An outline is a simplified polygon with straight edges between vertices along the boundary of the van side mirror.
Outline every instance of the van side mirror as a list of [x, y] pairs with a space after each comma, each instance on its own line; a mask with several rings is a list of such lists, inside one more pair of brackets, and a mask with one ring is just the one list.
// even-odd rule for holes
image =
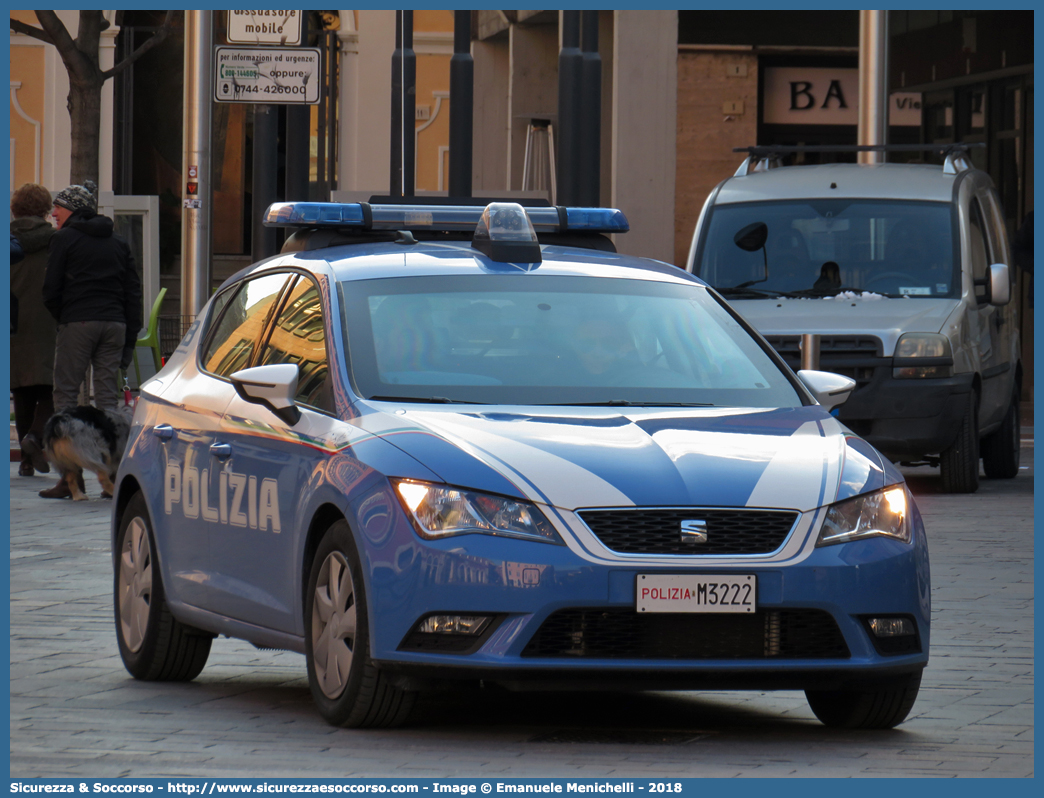
[[841, 375], [828, 372], [813, 370], [799, 370], [796, 375], [823, 407], [828, 411], [844, 403], [849, 397], [857, 384], [853, 379]]
[[230, 375], [230, 379], [238, 395], [248, 402], [261, 405], [269, 409], [283, 421], [292, 426], [300, 420], [301, 412], [296, 406], [294, 398], [298, 388], [299, 370], [298, 365], [285, 363], [259, 366], [238, 371]]
[[988, 272], [988, 287], [987, 300], [991, 305], [1000, 306], [1007, 305], [1011, 297], [1010, 287], [1009, 268], [1006, 264], [997, 263], [990, 266]]

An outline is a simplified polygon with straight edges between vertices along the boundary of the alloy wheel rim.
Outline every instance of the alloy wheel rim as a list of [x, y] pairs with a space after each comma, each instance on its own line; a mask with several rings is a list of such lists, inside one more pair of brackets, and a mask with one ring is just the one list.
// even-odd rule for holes
[[120, 559], [118, 598], [119, 602], [121, 634], [125, 645], [134, 654], [142, 647], [147, 629], [152, 596], [152, 565], [148, 531], [142, 518], [136, 517], [129, 522], [124, 538]]
[[357, 620], [354, 585], [349, 567], [343, 555], [336, 551], [328, 555], [321, 568], [314, 593], [311, 630], [312, 657], [316, 680], [326, 698], [335, 699], [342, 694], [347, 684], [355, 653]]

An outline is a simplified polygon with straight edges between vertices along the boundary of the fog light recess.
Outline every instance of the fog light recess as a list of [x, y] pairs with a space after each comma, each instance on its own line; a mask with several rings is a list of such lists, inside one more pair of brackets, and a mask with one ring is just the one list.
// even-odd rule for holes
[[399, 650], [454, 654], [469, 654], [479, 649], [499, 623], [503, 616], [497, 615], [487, 615], [461, 614], [440, 612], [423, 617], [414, 626], [399, 645]]
[[431, 615], [421, 621], [415, 629], [418, 633], [426, 634], [479, 635], [489, 623], [489, 616], [464, 615], [445, 615]]
[[883, 617], [869, 619], [869, 626], [876, 637], [885, 638], [916, 635], [916, 630], [912, 621], [907, 618]]

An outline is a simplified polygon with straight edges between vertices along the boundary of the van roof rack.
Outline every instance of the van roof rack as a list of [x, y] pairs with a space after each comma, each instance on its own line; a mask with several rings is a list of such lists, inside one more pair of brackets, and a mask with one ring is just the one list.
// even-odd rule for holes
[[775, 145], [740, 147], [734, 148], [733, 152], [747, 152], [748, 156], [736, 171], [735, 176], [741, 176], [782, 166], [782, 156], [791, 154], [809, 152], [940, 152], [944, 157], [943, 173], [954, 174], [972, 168], [968, 155], [968, 149], [986, 147], [984, 142], [966, 143], [957, 143], [929, 144], [838, 145]]

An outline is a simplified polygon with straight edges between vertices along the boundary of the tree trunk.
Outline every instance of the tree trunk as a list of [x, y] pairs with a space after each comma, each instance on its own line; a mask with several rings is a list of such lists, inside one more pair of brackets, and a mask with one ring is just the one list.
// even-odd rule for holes
[[76, 85], [71, 85], [68, 97], [68, 106], [71, 124], [71, 149], [70, 178], [72, 184], [83, 184], [85, 180], [90, 179], [99, 184], [99, 165], [101, 118], [101, 101], [103, 81], [99, 72], [96, 80], [78, 81]]

